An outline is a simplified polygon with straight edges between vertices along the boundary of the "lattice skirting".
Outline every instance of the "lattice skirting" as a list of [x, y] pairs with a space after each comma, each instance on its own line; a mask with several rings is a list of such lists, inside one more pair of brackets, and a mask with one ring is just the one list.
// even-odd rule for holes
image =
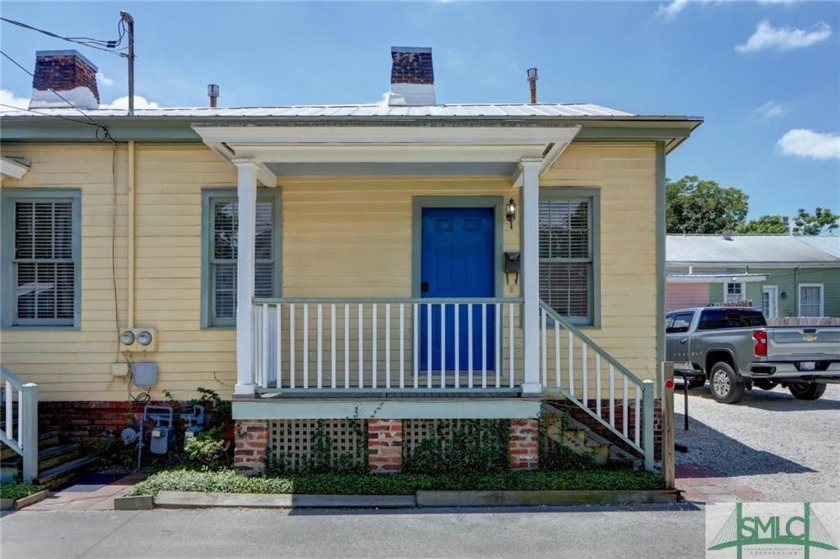
[[269, 422], [269, 449], [275, 459], [284, 458], [294, 467], [306, 463], [312, 463], [319, 455], [323, 457], [327, 448], [333, 464], [337, 464], [349, 457], [353, 458], [354, 463], [364, 456], [367, 443], [367, 420], [335, 419], [331, 420], [278, 420]]

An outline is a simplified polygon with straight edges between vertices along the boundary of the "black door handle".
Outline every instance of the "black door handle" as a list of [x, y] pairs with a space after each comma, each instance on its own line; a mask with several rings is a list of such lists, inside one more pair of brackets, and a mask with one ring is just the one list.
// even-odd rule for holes
[[422, 282], [421, 283], [421, 293], [426, 293], [430, 290], [429, 283], [425, 281], [424, 281]]

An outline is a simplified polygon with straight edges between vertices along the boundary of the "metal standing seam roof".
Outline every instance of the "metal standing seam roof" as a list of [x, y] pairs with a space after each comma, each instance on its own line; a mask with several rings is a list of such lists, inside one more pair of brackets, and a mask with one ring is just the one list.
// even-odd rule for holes
[[840, 265], [840, 237], [823, 237], [752, 235], [740, 236], [734, 233], [729, 241], [718, 235], [667, 235], [666, 240], [666, 257], [669, 264], [685, 263], [690, 265], [709, 264], [834, 264]]
[[[650, 116], [646, 117], [592, 104], [454, 104], [423, 106], [391, 106], [383, 104], [302, 105], [298, 106], [222, 108], [198, 107], [135, 109], [134, 117], [247, 118], [305, 118], [384, 117], [502, 118], [525, 117], [577, 117], [588, 118], [608, 117], [629, 118], [684, 119], [688, 117]], [[37, 109], [30, 111], [23, 109], [0, 109], [0, 117], [27, 117], [48, 116], [81, 117], [80, 113], [72, 108]], [[125, 109], [100, 109], [84, 110], [90, 117], [115, 117], [128, 116]]]

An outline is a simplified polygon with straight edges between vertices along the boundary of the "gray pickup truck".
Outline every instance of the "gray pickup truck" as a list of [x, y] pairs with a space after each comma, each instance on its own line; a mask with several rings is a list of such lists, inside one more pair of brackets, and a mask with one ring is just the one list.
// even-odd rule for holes
[[804, 400], [814, 400], [820, 398], [826, 390], [826, 383], [840, 383], [840, 326], [767, 326], [762, 312], [754, 308], [705, 307], [670, 311], [666, 315], [666, 359], [674, 363], [675, 373], [683, 377], [691, 388], [703, 386], [708, 378], [713, 396], [720, 403], [736, 403], [742, 398], [746, 389], [759, 388], [770, 390], [780, 384], [790, 390], [794, 397]]

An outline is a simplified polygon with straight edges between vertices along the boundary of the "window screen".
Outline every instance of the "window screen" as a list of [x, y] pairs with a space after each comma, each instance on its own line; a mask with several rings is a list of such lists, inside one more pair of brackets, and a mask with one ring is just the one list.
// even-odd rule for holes
[[578, 322], [592, 322], [593, 250], [592, 243], [592, 200], [587, 198], [577, 199], [548, 199], [540, 201], [539, 210], [540, 297], [557, 312]]
[[13, 202], [14, 222], [14, 252], [12, 258], [13, 283], [15, 290], [13, 324], [38, 324], [73, 325], [76, 313], [76, 274], [79, 263], [74, 247], [74, 199], [18, 199]]
[[800, 285], [800, 316], [805, 317], [821, 317], [823, 313], [822, 310], [822, 285]]
[[[238, 204], [235, 198], [212, 198], [210, 205], [212, 216], [212, 252], [210, 262], [212, 321], [212, 325], [234, 324], [237, 304], [237, 260]], [[261, 199], [256, 203], [255, 271], [255, 297], [275, 297], [274, 289], [275, 281], [274, 199]]]

